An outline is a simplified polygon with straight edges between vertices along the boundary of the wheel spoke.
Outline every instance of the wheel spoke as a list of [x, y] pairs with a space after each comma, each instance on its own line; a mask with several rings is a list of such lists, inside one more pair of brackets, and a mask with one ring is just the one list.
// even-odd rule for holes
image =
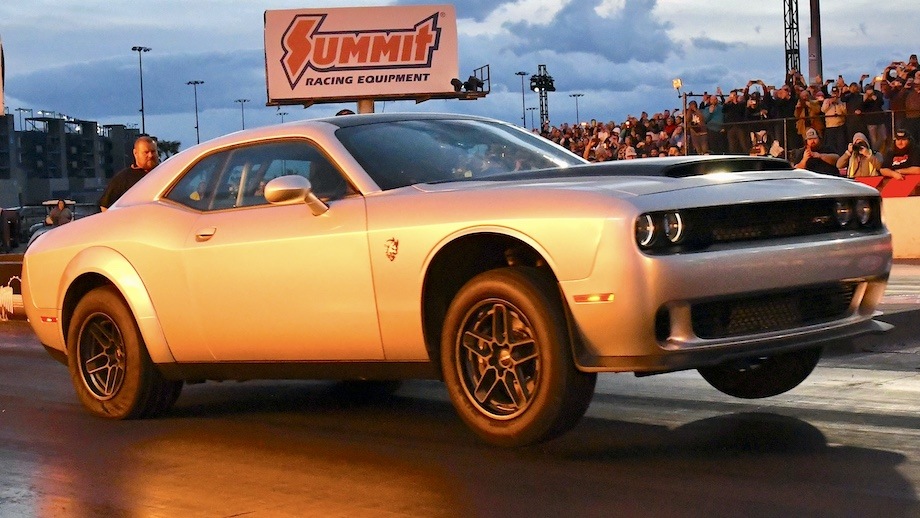
[[492, 333], [494, 341], [499, 344], [506, 344], [510, 335], [508, 311], [507, 308], [504, 304], [497, 303], [493, 305], [492, 312], [493, 320], [492, 329]]
[[89, 327], [88, 331], [95, 342], [102, 347], [106, 347], [112, 345], [115, 341], [115, 336], [100, 324], [96, 324]]
[[539, 356], [534, 339], [527, 339], [529, 340], [519, 342], [510, 348], [510, 353], [513, 364], [516, 366], [522, 365], [529, 362], [537, 360]]
[[89, 319], [84, 329], [78, 347], [84, 383], [97, 397], [104, 399], [110, 398], [117, 394], [123, 385], [125, 377], [124, 352], [124, 344], [119, 328], [107, 315], [98, 314]]
[[527, 402], [529, 398], [529, 395], [524, 393], [524, 388], [515, 370], [509, 370], [504, 373], [503, 384], [508, 395], [518, 409], [522, 408]]
[[115, 365], [109, 369], [105, 380], [104, 389], [106, 395], [113, 395], [121, 384], [123, 371], [119, 366]]
[[109, 358], [105, 353], [100, 353], [93, 357], [86, 360], [84, 363], [87, 374], [92, 375], [109, 367], [110, 363]]
[[488, 367], [479, 380], [475, 389], [474, 393], [477, 400], [481, 404], [486, 402], [500, 380], [497, 373], [496, 369]]
[[474, 355], [484, 360], [488, 358], [491, 353], [491, 348], [482, 344], [491, 342], [491, 337], [485, 336], [476, 332], [475, 329], [471, 331], [466, 331], [462, 340], [461, 343], [464, 349], [465, 349]]

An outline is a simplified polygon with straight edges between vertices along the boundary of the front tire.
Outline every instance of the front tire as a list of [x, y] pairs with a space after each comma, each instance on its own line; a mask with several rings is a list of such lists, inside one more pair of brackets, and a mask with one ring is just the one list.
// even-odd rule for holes
[[114, 419], [126, 419], [154, 417], [167, 411], [175, 402], [181, 391], [183, 382], [165, 380], [151, 361], [133, 315], [118, 291], [112, 285], [94, 289], [85, 295], [76, 306], [69, 328], [67, 342], [69, 371], [79, 400], [92, 415]]
[[711, 386], [724, 393], [738, 398], [755, 399], [774, 396], [788, 391], [796, 387], [810, 375], [820, 358], [823, 349], [819, 347], [801, 350], [758, 359], [745, 360], [699, 369], [699, 373]]
[[529, 445], [556, 437], [574, 426], [586, 411], [594, 392], [596, 374], [579, 372], [573, 362], [566, 322], [555, 282], [535, 269], [514, 267], [489, 271], [478, 275], [464, 285], [449, 306], [442, 333], [441, 346], [442, 373], [452, 402], [461, 418], [480, 437], [491, 444], [513, 447]]

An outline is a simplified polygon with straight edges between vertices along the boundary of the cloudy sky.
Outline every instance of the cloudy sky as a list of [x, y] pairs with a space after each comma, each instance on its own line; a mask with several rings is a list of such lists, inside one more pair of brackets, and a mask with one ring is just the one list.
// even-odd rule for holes
[[[521, 82], [515, 71], [533, 73], [544, 63], [558, 90], [548, 95], [551, 123], [575, 122], [576, 108], [572, 93], [582, 93], [578, 103], [579, 119], [621, 120], [627, 115], [673, 109], [680, 104], [671, 79], [681, 77], [685, 91], [699, 93], [742, 86], [750, 79], [762, 79], [768, 84], [781, 83], [785, 71], [783, 0], [692, 2], [688, 0], [467, 0], [455, 3], [458, 18], [460, 76], [486, 64], [491, 65], [491, 94], [477, 101], [377, 102], [376, 111], [447, 111], [479, 114], [521, 124]], [[106, 124], [140, 124], [138, 54], [130, 49], [137, 44], [153, 49], [143, 55], [146, 131], [164, 140], [179, 140], [185, 148], [195, 142], [193, 90], [186, 82], [199, 79], [198, 96], [201, 139], [206, 140], [241, 128], [241, 109], [235, 99], [245, 98], [246, 127], [279, 123], [278, 109], [266, 106], [263, 37], [263, 10], [329, 6], [386, 5], [394, 2], [367, 0], [265, 0], [1, 0], [0, 31], [6, 58], [6, 110], [17, 115], [16, 108], [51, 111]], [[825, 0], [821, 5], [824, 76], [857, 80], [862, 73], [879, 74], [886, 64], [920, 51], [920, 13], [915, 0]], [[286, 120], [326, 116], [349, 104], [286, 107]], [[811, 34], [809, 0], [798, 0], [803, 68], [808, 69], [807, 40]], [[526, 106], [538, 107], [537, 95], [526, 91]], [[440, 2], [398, 1], [403, 4], [435, 4]]]

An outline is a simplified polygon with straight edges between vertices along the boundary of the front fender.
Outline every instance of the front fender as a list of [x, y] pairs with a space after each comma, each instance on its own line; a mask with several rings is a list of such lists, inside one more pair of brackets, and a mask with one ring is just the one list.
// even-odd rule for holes
[[[150, 357], [154, 364], [167, 363], [174, 363], [175, 359], [170, 350], [149, 294], [138, 273], [126, 258], [115, 250], [105, 247], [93, 247], [81, 251], [69, 262], [62, 275], [58, 292], [60, 296], [57, 306], [59, 310], [59, 321], [64, 322], [69, 321], [69, 315], [63, 315], [66, 297], [79, 285], [78, 279], [90, 274], [100, 275], [114, 285], [125, 299], [133, 314], [145, 343]], [[62, 333], [66, 334], [62, 326]]]

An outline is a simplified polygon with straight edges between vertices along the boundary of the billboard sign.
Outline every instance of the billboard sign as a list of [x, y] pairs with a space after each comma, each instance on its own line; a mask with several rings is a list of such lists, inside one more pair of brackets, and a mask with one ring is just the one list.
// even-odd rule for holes
[[266, 10], [264, 30], [268, 105], [309, 104], [367, 99], [383, 100], [445, 98], [457, 96], [450, 82], [458, 76], [458, 51], [455, 9], [452, 5], [424, 5], [420, 6], [401, 6], [280, 10]]

